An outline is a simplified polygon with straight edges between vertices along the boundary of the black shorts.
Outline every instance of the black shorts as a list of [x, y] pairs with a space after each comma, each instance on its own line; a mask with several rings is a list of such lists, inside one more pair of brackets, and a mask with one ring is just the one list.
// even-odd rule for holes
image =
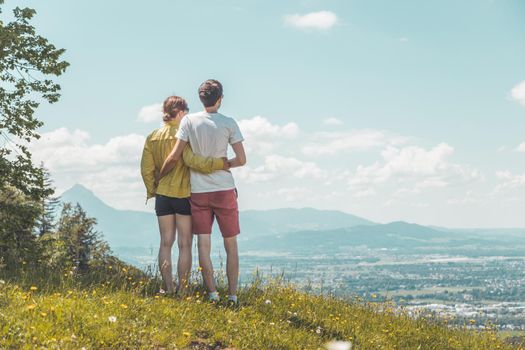
[[160, 195], [156, 194], [155, 207], [156, 215], [158, 216], [173, 215], [177, 214], [182, 215], [191, 215], [191, 209], [190, 205], [189, 198], [177, 198]]

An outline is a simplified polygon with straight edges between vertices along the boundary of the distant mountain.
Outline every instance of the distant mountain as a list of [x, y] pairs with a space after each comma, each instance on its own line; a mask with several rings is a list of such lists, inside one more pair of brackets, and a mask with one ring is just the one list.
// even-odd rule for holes
[[128, 247], [157, 245], [159, 238], [157, 221], [154, 214], [138, 211], [124, 210], [120, 210], [110, 207], [97, 197], [92, 191], [81, 185], [77, 184], [70, 189], [64, 192], [61, 196], [62, 202], [79, 203], [88, 214], [88, 215], [97, 219], [99, 232], [100, 230], [111, 247], [120, 247], [124, 246]]
[[277, 237], [269, 242], [264, 237], [256, 238], [244, 243], [244, 248], [252, 250], [258, 249], [262, 250], [269, 249], [276, 251], [310, 251], [314, 253], [335, 253], [350, 246], [365, 246], [372, 249], [382, 248], [393, 249], [407, 249], [437, 245], [450, 245], [460, 241], [465, 242], [472, 238], [468, 235], [463, 236], [454, 231], [446, 232], [419, 225], [400, 221], [387, 224], [364, 225], [338, 229], [315, 231], [309, 230], [278, 235]]
[[[81, 185], [77, 184], [62, 194], [60, 199], [64, 202], [80, 203], [90, 216], [97, 218], [99, 229], [112, 247], [146, 247], [158, 245], [158, 225], [154, 213], [126, 210], [119, 210], [109, 206], [97, 197], [92, 191]], [[310, 208], [296, 209], [283, 208], [263, 211], [250, 210], [241, 212], [240, 216], [243, 239], [259, 236], [273, 235], [295, 231], [314, 230], [328, 230], [351, 227], [360, 225], [364, 226], [375, 225], [371, 221], [349, 214], [337, 211], [318, 210]]]
[[241, 224], [245, 227], [249, 227], [250, 232], [261, 234], [270, 234], [309, 230], [326, 230], [364, 225], [375, 225], [373, 222], [353, 215], [338, 211], [321, 210], [310, 208], [295, 209], [289, 208], [282, 208], [262, 211], [250, 210], [242, 212], [241, 219]]
[[[472, 255], [472, 247], [482, 247], [476, 250], [480, 256], [500, 253], [510, 254], [504, 244], [525, 245], [525, 229], [488, 229], [484, 230], [466, 229], [450, 229], [439, 227], [430, 227], [399, 221], [386, 224], [376, 224], [368, 220], [344, 212], [319, 210], [310, 208], [296, 209], [283, 208], [263, 211], [250, 210], [241, 212], [241, 229], [240, 244], [244, 253], [253, 255], [262, 254], [262, 261], [268, 262], [268, 253], [287, 256], [307, 256], [313, 259], [325, 256], [337, 258], [338, 254], [346, 254], [352, 249], [365, 247], [365, 250], [383, 249], [420, 254], [424, 252], [431, 253], [441, 249], [458, 254], [464, 254], [466, 247], [471, 247], [468, 254]], [[159, 242], [158, 224], [154, 213], [115, 209], [101, 201], [93, 192], [81, 185], [76, 185], [61, 195], [63, 202], [80, 203], [89, 215], [97, 219], [99, 230], [117, 255], [126, 261], [141, 267], [149, 266], [155, 257]], [[214, 247], [221, 247], [221, 235], [215, 232], [213, 236]], [[512, 254], [523, 254], [519, 249]]]

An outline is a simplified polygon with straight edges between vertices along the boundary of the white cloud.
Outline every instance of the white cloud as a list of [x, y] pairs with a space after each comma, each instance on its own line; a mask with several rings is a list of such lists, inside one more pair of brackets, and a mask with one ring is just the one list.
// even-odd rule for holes
[[138, 114], [138, 120], [146, 123], [153, 122], [161, 122], [163, 113], [162, 112], [162, 104], [160, 103], [156, 103], [158, 104], [154, 104], [142, 107]]
[[511, 91], [511, 97], [516, 101], [521, 104], [525, 106], [525, 81], [522, 81], [522, 82], [515, 86]]
[[332, 28], [338, 21], [337, 15], [335, 13], [328, 11], [320, 11], [318, 12], [314, 12], [302, 15], [296, 14], [288, 15], [284, 16], [284, 22], [286, 25], [305, 30], [327, 30]]
[[256, 153], [260, 155], [268, 154], [284, 143], [297, 137], [299, 133], [299, 127], [294, 123], [288, 123], [282, 126], [273, 124], [265, 118], [258, 116], [248, 119], [240, 120], [238, 124], [245, 139], [245, 146], [248, 153]]
[[312, 141], [304, 146], [302, 150], [304, 154], [313, 156], [326, 155], [334, 155], [343, 152], [362, 150], [367, 150], [372, 148], [384, 146], [388, 144], [395, 145], [404, 143], [407, 139], [400, 137], [387, 135], [384, 131], [365, 129], [346, 132], [323, 132], [315, 134]]
[[88, 145], [87, 141], [91, 138], [87, 132], [79, 130], [70, 131], [66, 128], [60, 128], [56, 130], [42, 134], [40, 139], [34, 142], [31, 147], [35, 159], [44, 162], [46, 167], [53, 171], [76, 171], [80, 172], [93, 171], [104, 169], [109, 165], [133, 164], [139, 161], [145, 139], [142, 135], [132, 134], [114, 137], [104, 144], [96, 144]]
[[[232, 170], [240, 190], [243, 209], [295, 206], [312, 206], [327, 209], [344, 209], [376, 220], [409, 219], [416, 221], [419, 214], [413, 210], [427, 204], [432, 210], [454, 204], [470, 203], [478, 198], [464, 196], [472, 186], [483, 185], [481, 173], [469, 166], [452, 161], [455, 148], [444, 142], [431, 147], [423, 147], [413, 144], [414, 140], [382, 130], [348, 130], [342, 127], [333, 132], [308, 133], [293, 123], [274, 124], [265, 118], [259, 116], [239, 121], [248, 151], [248, 166]], [[50, 170], [60, 192], [78, 182], [91, 189], [104, 201], [117, 208], [146, 210], [151, 208], [144, 206], [145, 192], [140, 175], [140, 158], [145, 136], [134, 134], [117, 136], [102, 142], [95, 142], [85, 130], [61, 128], [42, 135], [41, 139], [30, 145], [36, 161], [42, 160]], [[505, 199], [517, 188], [525, 189], [525, 174], [515, 174], [507, 171], [497, 173], [497, 192], [505, 191]], [[383, 205], [390, 206], [384, 215], [376, 210]], [[314, 158], [313, 155], [334, 155], [329, 157]], [[349, 153], [356, 150], [368, 152]], [[494, 187], [485, 189], [487, 194]], [[481, 198], [482, 189], [477, 188]]]
[[420, 147], [415, 146], [411, 146], [400, 149], [393, 147], [389, 147], [382, 152], [382, 156], [386, 161], [388, 166], [388, 170], [394, 173], [407, 174], [433, 174], [446, 166], [444, 159], [451, 155], [455, 151], [452, 147], [445, 143], [441, 143], [428, 151]]
[[69, 131], [69, 129], [63, 127], [53, 131], [41, 134], [39, 140], [35, 141], [36, 148], [39, 149], [43, 146], [44, 148], [47, 147], [76, 146], [83, 145], [88, 139], [89, 141], [90, 136], [87, 132], [77, 129], [73, 131]]
[[521, 152], [525, 152], [525, 142], [521, 143], [516, 149], [516, 151]]
[[520, 188], [525, 186], [525, 174], [514, 174], [509, 171], [496, 171], [496, 177], [502, 181], [499, 185], [497, 185], [492, 194], [498, 194], [510, 189]]
[[408, 42], [409, 40], [409, 38], [405, 37], [400, 37], [398, 40], [401, 42]]
[[365, 188], [393, 182], [398, 186], [401, 184], [411, 184], [411, 193], [418, 193], [422, 190], [429, 188], [441, 188], [446, 187], [452, 182], [456, 183], [475, 180], [481, 177], [478, 171], [465, 166], [451, 163], [446, 159], [453, 154], [454, 149], [446, 143], [442, 143], [429, 150], [415, 146], [410, 146], [399, 149], [395, 147], [389, 146], [382, 152], [383, 162], [377, 162], [372, 165], [368, 166], [359, 165], [354, 173], [350, 175], [348, 182], [350, 188], [361, 191]]
[[376, 191], [373, 189], [369, 189], [371, 188], [359, 191], [353, 194], [353, 197], [358, 198], [362, 198], [371, 197], [375, 195], [376, 195]]
[[277, 191], [278, 196], [279, 196], [283, 198], [285, 202], [294, 202], [307, 200], [311, 198], [312, 198], [313, 194], [311, 190], [307, 188], [301, 187], [295, 187], [291, 188], [282, 188], [278, 190]]
[[65, 190], [77, 183], [81, 183], [91, 189], [100, 197], [116, 207], [144, 209], [144, 199], [145, 193], [140, 174], [140, 159], [145, 139], [142, 135], [132, 134], [114, 137], [104, 143], [89, 143], [90, 137], [89, 133], [81, 130], [70, 130], [66, 128], [61, 128], [42, 134], [40, 139], [31, 144], [30, 149], [36, 162], [42, 161], [50, 171], [57, 187], [58, 192]]
[[277, 155], [270, 155], [265, 157], [264, 164], [254, 168], [247, 166], [236, 171], [236, 176], [237, 176], [246, 183], [252, 183], [265, 182], [273, 180], [278, 180], [281, 182], [285, 180], [296, 179], [322, 179], [327, 177], [327, 173], [314, 163], [302, 161], [296, 158]]
[[430, 177], [419, 182], [415, 185], [416, 190], [420, 190], [430, 188], [443, 188], [447, 186], [448, 184], [449, 183], [442, 178], [438, 177]]
[[448, 200], [447, 201], [448, 204], [456, 205], [460, 205], [471, 204], [478, 202], [479, 198], [477, 197], [480, 197], [473, 192], [474, 191], [469, 190], [461, 197], [452, 198]]
[[341, 120], [333, 117], [329, 118], [328, 118], [324, 120], [323, 119], [323, 123], [327, 125], [336, 126], [342, 125], [345, 123]]

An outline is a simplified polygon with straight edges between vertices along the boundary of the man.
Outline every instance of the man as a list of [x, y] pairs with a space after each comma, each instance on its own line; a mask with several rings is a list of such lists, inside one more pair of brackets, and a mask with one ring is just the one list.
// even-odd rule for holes
[[[213, 275], [213, 268], [210, 255], [211, 251], [211, 235], [213, 221], [216, 217], [224, 241], [224, 245], [227, 255], [228, 302], [237, 305], [237, 288], [239, 272], [239, 266], [237, 236], [240, 232], [237, 193], [233, 177], [230, 171], [220, 170], [207, 175], [190, 170], [191, 195], [190, 199], [192, 211], [193, 232], [198, 235], [198, 243], [199, 261], [204, 282], [209, 294], [210, 300], [215, 301], [219, 300]], [[246, 164], [246, 157], [243, 145], [243, 137], [235, 120], [219, 113], [223, 96], [223, 89], [221, 83], [216, 80], [206, 80], [199, 88], [199, 97], [206, 110], [186, 116], [182, 121], [176, 136], [178, 140], [172, 151], [165, 161], [160, 173], [160, 179], [170, 171], [181, 157], [187, 142], [191, 145], [194, 153], [206, 157], [222, 158], [227, 156], [228, 144], [232, 147], [236, 157], [228, 161], [230, 168], [242, 166]]]

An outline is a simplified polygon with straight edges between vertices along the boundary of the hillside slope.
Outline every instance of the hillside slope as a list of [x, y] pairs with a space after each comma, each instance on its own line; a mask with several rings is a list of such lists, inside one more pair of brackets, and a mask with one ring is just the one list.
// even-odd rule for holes
[[[345, 302], [327, 297], [303, 294], [290, 287], [277, 284], [262, 286], [257, 283], [243, 289], [240, 294], [242, 305], [237, 310], [207, 303], [198, 287], [191, 296], [179, 299], [157, 295], [146, 295], [138, 287], [113, 291], [106, 287], [80, 290], [72, 288], [57, 291], [41, 292], [38, 286], [21, 287], [1, 281], [0, 286], [0, 348], [121, 349], [196, 349], [204, 350], [237, 349], [323, 349], [323, 344], [334, 339], [351, 341], [357, 350], [390, 349], [454, 349], [475, 350], [512, 349], [490, 330], [480, 333], [465, 330], [450, 330], [445, 324], [422, 318], [416, 319], [394, 311], [391, 305], [358, 301]], [[140, 286], [144, 281], [130, 281], [131, 285]]]

